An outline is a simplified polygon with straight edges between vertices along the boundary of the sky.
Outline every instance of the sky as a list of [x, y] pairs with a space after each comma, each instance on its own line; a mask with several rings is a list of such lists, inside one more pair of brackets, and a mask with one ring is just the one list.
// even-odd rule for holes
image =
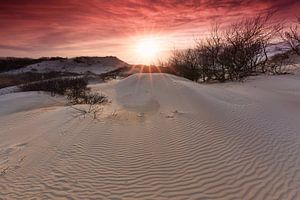
[[246, 17], [251, 17], [258, 13], [276, 10], [276, 20], [293, 20], [300, 11], [300, 0], [294, 0], [0, 0], [0, 57], [8, 56], [23, 57], [59, 56], [67, 57], [82, 56], [116, 56], [125, 61], [132, 64], [150, 64], [137, 52], [137, 48], [146, 38], [156, 42], [157, 58], [164, 58], [170, 50], [192, 47], [194, 39], [204, 37], [213, 22], [228, 23]]

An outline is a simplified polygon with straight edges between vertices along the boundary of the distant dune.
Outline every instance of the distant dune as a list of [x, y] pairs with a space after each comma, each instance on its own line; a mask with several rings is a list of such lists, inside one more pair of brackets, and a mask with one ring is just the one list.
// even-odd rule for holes
[[75, 109], [64, 106], [64, 99], [53, 98], [43, 93], [32, 92], [28, 93], [17, 93], [0, 96], [0, 111], [0, 199], [184, 199], [215, 199], [219, 200], [238, 199], [270, 199], [295, 200], [300, 198], [300, 75], [262, 76], [250, 78], [243, 83], [233, 83], [200, 85], [175, 76], [163, 74], [137, 74], [120, 81], [112, 81], [107, 83], [91, 85], [92, 90], [106, 94], [113, 103], [104, 106], [103, 113], [95, 120], [89, 116], [82, 118]]
[[126, 67], [130, 66], [128, 64], [113, 56], [109, 56], [105, 57], [82, 57], [70, 58], [50, 59], [43, 61], [17, 69], [6, 72], [8, 74], [16, 74], [28, 72], [44, 73], [53, 72], [68, 72], [82, 74], [86, 73], [101, 74], [118, 69], [119, 68]]
[[0, 95], [18, 91], [18, 86], [38, 81], [43, 81], [58, 78], [69, 77], [80, 77], [84, 75], [87, 80], [94, 82], [103, 82], [104, 80], [114, 78], [120, 76], [127, 76], [131, 66], [125, 62], [113, 56], [108, 56], [104, 57], [87, 57], [65, 58], [58, 57], [33, 59], [27, 58], [0, 58]]

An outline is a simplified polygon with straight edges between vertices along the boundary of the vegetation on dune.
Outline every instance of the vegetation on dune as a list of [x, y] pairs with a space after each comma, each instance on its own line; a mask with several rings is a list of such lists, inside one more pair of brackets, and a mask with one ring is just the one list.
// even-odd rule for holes
[[[200, 81], [204, 82], [215, 81], [223, 82], [227, 80], [240, 80], [250, 75], [269, 72], [278, 74], [282, 73], [282, 61], [287, 59], [285, 54], [274, 59], [269, 57], [266, 49], [272, 45], [272, 40], [280, 35], [282, 28], [281, 24], [272, 25], [270, 21], [272, 14], [267, 15], [261, 15], [251, 18], [245, 18], [226, 27], [221, 29], [219, 24], [213, 26], [209, 36], [205, 39], [196, 41], [196, 47], [191, 49], [183, 50], [175, 50], [165, 65], [173, 69], [176, 75], [182, 76], [193, 81]], [[299, 49], [299, 37], [298, 26], [293, 27], [285, 35], [286, 40], [290, 43], [292, 49]]]
[[22, 85], [20, 87], [22, 91], [41, 91], [50, 92], [52, 96], [53, 95], [65, 95], [71, 104], [88, 104], [92, 105], [101, 104], [108, 102], [108, 101], [107, 97], [101, 94], [93, 93], [91, 93], [89, 88], [87, 87], [88, 81], [84, 78], [74, 77], [72, 78], [60, 78], [41, 81], [29, 83]]
[[32, 82], [39, 81], [56, 78], [63, 77], [77, 76], [79, 75], [74, 73], [68, 72], [57, 72], [53, 71], [53, 72], [42, 73], [34, 72], [28, 72], [17, 74], [1, 74], [0, 72], [0, 89], [6, 87], [24, 84]]
[[44, 91], [49, 92], [53, 95], [57, 94], [62, 95], [63, 95], [69, 90], [74, 90], [85, 91], [87, 88], [87, 81], [83, 78], [78, 78], [74, 77], [76, 78], [63, 78], [51, 79], [43, 81], [34, 82], [25, 84], [20, 86], [23, 91]]
[[287, 43], [292, 51], [293, 51], [298, 55], [300, 55], [300, 17], [297, 18], [297, 23], [289, 28], [288, 30], [281, 33], [281, 37], [285, 43]]

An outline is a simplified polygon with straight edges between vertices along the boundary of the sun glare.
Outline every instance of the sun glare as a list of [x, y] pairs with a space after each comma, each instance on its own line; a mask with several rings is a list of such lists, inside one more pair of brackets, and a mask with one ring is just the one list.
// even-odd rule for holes
[[160, 48], [159, 49], [159, 44], [157, 40], [158, 39], [152, 38], [144, 38], [139, 41], [136, 46], [136, 50], [137, 56], [138, 56], [144, 61], [149, 63], [154, 61], [158, 55]]

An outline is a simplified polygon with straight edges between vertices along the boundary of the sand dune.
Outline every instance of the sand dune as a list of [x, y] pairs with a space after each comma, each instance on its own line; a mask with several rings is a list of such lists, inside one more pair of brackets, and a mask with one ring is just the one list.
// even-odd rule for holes
[[29, 72], [41, 73], [58, 72], [68, 72], [80, 74], [88, 73], [88, 72], [96, 74], [101, 74], [109, 72], [120, 68], [129, 66], [128, 64], [120, 60], [116, 57], [110, 56], [105, 57], [81, 57], [65, 59], [45, 61], [27, 66], [19, 69], [11, 70], [2, 74], [17, 74]]
[[[235, 83], [200, 85], [175, 76], [157, 74], [131, 75], [123, 80], [103, 84], [91, 85], [92, 89], [107, 94], [113, 102], [109, 105], [105, 105], [103, 112], [97, 121], [88, 116], [84, 118], [71, 108], [62, 106], [46, 99], [51, 98], [44, 94], [30, 93], [30, 97], [36, 100], [34, 104], [26, 99], [26, 93], [0, 96], [1, 107], [0, 124], [0, 199], [206, 199], [227, 200], [231, 199], [292, 200], [300, 199], [300, 76], [291, 75], [259, 77], [252, 78], [243, 83]], [[21, 105], [24, 110], [15, 105]]]

